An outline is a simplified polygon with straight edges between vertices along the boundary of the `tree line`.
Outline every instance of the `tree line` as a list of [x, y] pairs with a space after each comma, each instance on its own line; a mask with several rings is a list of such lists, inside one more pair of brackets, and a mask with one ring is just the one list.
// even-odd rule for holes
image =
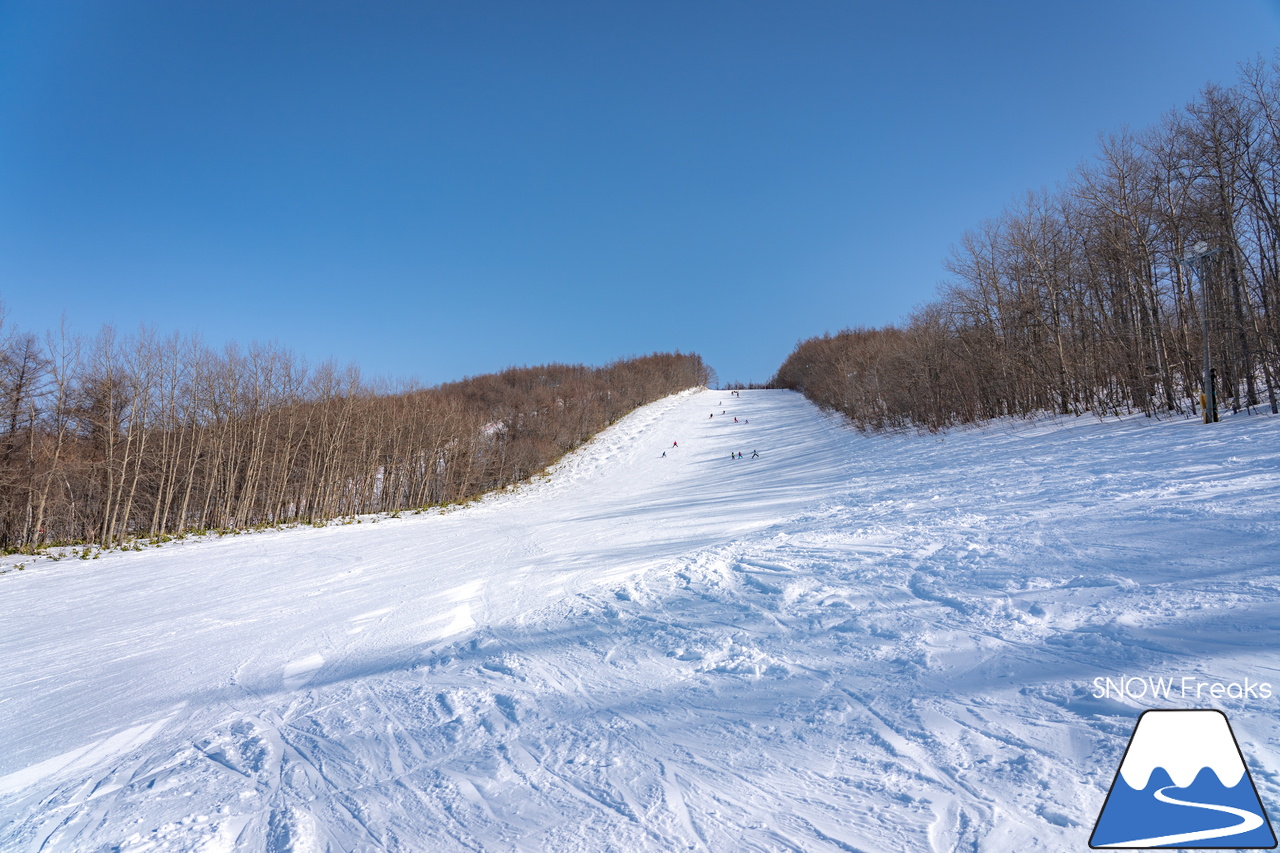
[[709, 383], [711, 372], [698, 355], [656, 353], [595, 368], [560, 364], [516, 368], [428, 388], [363, 381], [357, 368], [325, 363], [312, 367], [276, 344], [230, 345], [217, 352], [193, 338], [146, 331], [124, 337], [108, 327], [90, 340], [57, 332], [38, 337], [0, 324], [0, 549], [30, 551], [65, 543], [123, 544], [135, 539], [297, 522], [317, 524], [352, 514], [396, 511], [461, 501], [526, 479], [631, 410], [672, 393]]
[[[932, 429], [1004, 416], [1040, 413], [1201, 413], [1203, 348], [1207, 337], [1217, 398], [1234, 412], [1262, 405], [1276, 413], [1280, 346], [1280, 63], [1257, 61], [1243, 66], [1236, 86], [1207, 86], [1195, 101], [1144, 132], [1122, 132], [1103, 138], [1097, 155], [1053, 191], [1031, 192], [997, 217], [964, 234], [946, 264], [950, 276], [933, 302], [916, 310], [899, 327], [851, 329], [800, 342], [769, 384], [799, 390], [824, 407], [842, 411], [864, 430], [914, 426]], [[1201, 241], [1217, 252], [1200, 263], [1201, 277], [1188, 261]]]

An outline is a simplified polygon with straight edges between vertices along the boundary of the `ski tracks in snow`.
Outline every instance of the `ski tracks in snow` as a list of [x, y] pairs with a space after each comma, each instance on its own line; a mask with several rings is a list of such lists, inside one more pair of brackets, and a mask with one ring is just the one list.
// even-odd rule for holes
[[[372, 851], [377, 850], [733, 851], [1074, 850], [1084, 845], [1138, 707], [1088, 695], [1090, 678], [1175, 666], [1224, 677], [1246, 672], [1274, 648], [1280, 628], [1270, 610], [1279, 585], [1265, 554], [1280, 543], [1273, 507], [1278, 455], [1255, 452], [1247, 474], [1232, 467], [1242, 451], [1212, 444], [1181, 469], [1159, 451], [1186, 439], [1173, 423], [1142, 429], [1117, 424], [869, 438], [846, 435], [798, 402], [751, 414], [754, 441], [809, 429], [809, 449], [758, 475], [747, 460], [726, 461], [731, 425], [705, 418], [705, 394], [663, 401], [620, 423], [542, 482], [469, 511], [493, 567], [414, 600], [395, 588], [274, 654], [252, 648], [227, 686], [0, 779], [0, 846], [16, 850]], [[532, 531], [503, 523], [509, 513], [588, 489], [612, 471], [649, 499], [628, 516], [626, 496], [600, 490]], [[611, 531], [607, 557], [581, 557], [584, 517]], [[802, 501], [782, 499], [789, 474], [818, 485]], [[1275, 765], [1263, 742], [1276, 726], [1257, 736], [1257, 760]], [[682, 528], [684, 514], [711, 516], [705, 527]], [[657, 456], [676, 437], [685, 456]], [[853, 462], [826, 460], [835, 446]]]

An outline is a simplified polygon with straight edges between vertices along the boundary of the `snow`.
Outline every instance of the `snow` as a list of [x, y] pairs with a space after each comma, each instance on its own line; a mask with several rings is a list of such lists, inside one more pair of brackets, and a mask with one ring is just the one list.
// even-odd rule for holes
[[1139, 713], [1146, 708], [1215, 708], [1227, 713], [1264, 804], [1280, 804], [1280, 719], [1275, 692], [1101, 692], [1102, 679], [1192, 679], [1195, 684], [1280, 684], [1280, 514], [1280, 417], [1238, 415], [1209, 428], [1194, 420], [1076, 419], [1007, 423], [938, 435], [861, 436], [788, 391], [693, 392], [663, 399], [624, 418], [541, 480], [452, 511], [180, 542], [88, 560], [32, 561], [0, 578], [0, 850], [14, 851], [609, 850], [1003, 851], [1084, 849]]

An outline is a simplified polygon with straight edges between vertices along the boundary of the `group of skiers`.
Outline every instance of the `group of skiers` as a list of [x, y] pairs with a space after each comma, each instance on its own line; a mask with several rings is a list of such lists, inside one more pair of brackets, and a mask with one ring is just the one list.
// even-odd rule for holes
[[[739, 459], [744, 458], [744, 454], [740, 451], [734, 451], [730, 453], [730, 459]], [[758, 450], [753, 449], [750, 458], [760, 458]], [[674, 449], [679, 447], [678, 442], [673, 440], [671, 447], [667, 449]], [[740, 396], [739, 391], [731, 391], [731, 395], [736, 397]], [[740, 422], [738, 417], [734, 416], [732, 421], [736, 424]], [[749, 424], [749, 419], [742, 419], [741, 424]], [[727, 415], [727, 410], [722, 409], [721, 416]], [[714, 412], [709, 414], [709, 419], [714, 419]], [[662, 454], [662, 458], [667, 456], [665, 449]]]

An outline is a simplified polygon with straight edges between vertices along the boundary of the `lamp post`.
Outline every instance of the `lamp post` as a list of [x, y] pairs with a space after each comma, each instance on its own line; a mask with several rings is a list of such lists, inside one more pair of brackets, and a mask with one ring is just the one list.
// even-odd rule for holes
[[1208, 243], [1202, 240], [1193, 245], [1189, 254], [1180, 261], [1192, 269], [1200, 280], [1202, 296], [1203, 381], [1203, 422], [1207, 424], [1217, 422], [1218, 418], [1213, 372], [1210, 361], [1210, 346], [1209, 339], [1210, 331], [1206, 268], [1208, 259], [1220, 253], [1222, 249], [1209, 249]]

